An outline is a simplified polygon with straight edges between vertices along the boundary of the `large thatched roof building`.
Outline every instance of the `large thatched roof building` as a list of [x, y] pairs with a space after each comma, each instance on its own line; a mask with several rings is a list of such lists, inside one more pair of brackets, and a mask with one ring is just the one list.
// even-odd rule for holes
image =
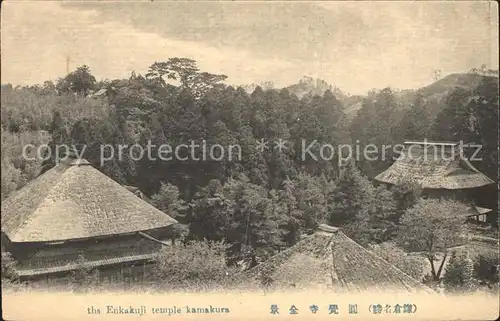
[[[405, 142], [404, 147], [398, 159], [385, 171], [375, 177], [376, 181], [390, 185], [398, 185], [407, 182], [413, 182], [419, 184], [424, 191], [424, 195], [444, 197], [448, 197], [466, 202], [470, 202], [470, 191], [492, 184], [495, 182], [475, 168], [468, 159], [463, 156], [463, 147], [460, 143], [446, 142], [426, 142]], [[486, 215], [492, 210], [486, 208], [471, 206], [468, 213], [463, 214], [472, 217], [482, 221], [486, 220]]]
[[423, 189], [437, 189], [456, 190], [476, 188], [488, 185], [494, 183], [490, 178], [480, 172], [465, 158], [460, 156], [460, 143], [411, 142], [404, 142], [405, 147], [400, 156], [387, 170], [375, 177], [376, 180], [383, 183], [395, 185], [410, 180], [416, 181], [421, 185]]
[[348, 292], [369, 291], [424, 292], [431, 293], [433, 291], [381, 258], [375, 255], [345, 235], [337, 228], [325, 225], [320, 225], [319, 229], [313, 234], [304, 238], [294, 246], [280, 253], [251, 269], [246, 273], [249, 278], [281, 288], [295, 287], [304, 288], [309, 288], [317, 286], [321, 288], [325, 287], [331, 289], [335, 292]]
[[159, 237], [167, 232], [169, 227], [178, 222], [166, 214], [147, 203], [122, 186], [93, 167], [86, 160], [76, 160], [66, 163], [60, 163], [14, 193], [2, 203], [1, 214], [2, 248], [11, 253], [20, 264], [16, 272], [21, 278], [68, 272], [72, 270], [83, 256], [87, 267], [96, 267], [137, 262], [150, 259], [157, 247], [162, 246], [141, 236], [138, 232], [144, 232]]

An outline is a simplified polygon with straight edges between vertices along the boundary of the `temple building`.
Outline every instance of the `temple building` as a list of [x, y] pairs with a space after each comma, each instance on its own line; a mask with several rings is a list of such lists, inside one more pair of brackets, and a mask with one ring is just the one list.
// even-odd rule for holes
[[304, 238], [294, 246], [274, 256], [246, 272], [248, 278], [269, 286], [281, 288], [328, 289], [335, 293], [348, 293], [369, 291], [374, 292], [395, 292], [399, 293], [410, 292], [415, 292], [431, 294], [435, 292], [388, 262], [369, 251], [348, 237], [337, 228], [323, 224], [321, 224], [315, 233]]
[[58, 277], [80, 268], [111, 270], [151, 261], [157, 251], [162, 245], [160, 239], [168, 238], [171, 229], [177, 222], [165, 213], [152, 206], [121, 185], [91, 166], [86, 160], [77, 159], [67, 162], [61, 162], [29, 183], [2, 202], [1, 220], [2, 251], [10, 252], [17, 263], [15, 274], [22, 280]]
[[463, 214], [471, 219], [482, 222], [486, 222], [487, 216], [493, 210], [477, 206], [473, 201], [473, 193], [482, 190], [480, 189], [495, 182], [477, 170], [466, 157], [463, 157], [463, 147], [460, 143], [426, 142], [404, 142], [404, 148], [399, 157], [388, 169], [375, 177], [376, 181], [392, 186], [408, 182], [417, 183], [422, 189], [422, 197], [439, 197], [455, 199], [469, 204], [469, 211]]

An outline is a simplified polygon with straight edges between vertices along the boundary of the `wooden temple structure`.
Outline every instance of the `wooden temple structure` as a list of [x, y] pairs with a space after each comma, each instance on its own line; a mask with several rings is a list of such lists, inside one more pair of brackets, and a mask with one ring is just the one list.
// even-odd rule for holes
[[10, 252], [16, 263], [15, 273], [20, 280], [27, 280], [59, 277], [81, 268], [102, 270], [117, 269], [128, 266], [150, 262], [162, 244], [157, 240], [167, 238], [171, 228], [178, 222], [165, 213], [152, 206], [121, 185], [105, 175], [81, 158], [58, 164], [29, 183], [2, 202], [1, 213], [1, 225], [2, 251]]
[[491, 209], [480, 207], [473, 203], [472, 192], [495, 182], [479, 171], [464, 156], [462, 144], [453, 142], [415, 142], [409, 141], [404, 143], [404, 148], [398, 159], [385, 171], [375, 177], [376, 181], [392, 186], [401, 184], [405, 182], [414, 182], [422, 187], [422, 197], [430, 197], [454, 199], [468, 204], [468, 212], [462, 214], [475, 221], [486, 222], [488, 214], [493, 213]]

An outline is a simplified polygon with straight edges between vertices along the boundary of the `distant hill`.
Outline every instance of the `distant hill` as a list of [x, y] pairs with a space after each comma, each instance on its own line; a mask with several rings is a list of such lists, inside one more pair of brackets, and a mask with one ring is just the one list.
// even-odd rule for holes
[[298, 97], [301, 98], [306, 95], [313, 95], [311, 96], [319, 95], [323, 95], [325, 91], [330, 90], [333, 92], [333, 87], [325, 81], [320, 79], [315, 79], [311, 77], [305, 76], [297, 83], [285, 88]]
[[[479, 84], [484, 77], [493, 77], [489, 75], [482, 75], [478, 73], [453, 73], [419, 89], [427, 100], [432, 117], [436, 116], [444, 105], [444, 100], [448, 94], [457, 88], [462, 88], [472, 90]], [[362, 105], [362, 100], [367, 96], [357, 95], [351, 95], [342, 91], [338, 88], [329, 84], [325, 81], [321, 79], [316, 79], [305, 75], [298, 83], [285, 87], [290, 92], [301, 98], [307, 95], [323, 95], [325, 91], [330, 90], [334, 95], [344, 106], [344, 111], [349, 119], [353, 119]], [[407, 108], [414, 100], [417, 90], [409, 89], [395, 91], [394, 93], [402, 108]], [[272, 82], [267, 82], [257, 85], [257, 84], [242, 85], [246, 92], [251, 93], [259, 86], [264, 90], [272, 89], [276, 89]]]
[[[487, 76], [475, 73], [453, 73], [431, 84], [421, 88], [420, 91], [428, 102], [429, 110], [432, 116], [436, 116], [440, 111], [444, 105], [446, 97], [452, 92], [458, 88], [464, 88], [462, 89], [473, 91], [480, 83]], [[404, 98], [407, 101], [413, 101], [416, 91], [407, 92]]]
[[442, 78], [431, 84], [420, 89], [423, 94], [427, 97], [437, 96], [441, 96], [445, 93], [449, 93], [452, 90], [459, 87], [466, 89], [472, 89], [478, 86], [483, 78], [488, 77], [483, 75], [471, 73], [454, 73]]
[[[428, 103], [428, 104], [432, 118], [436, 116], [444, 105], [444, 101], [448, 94], [458, 88], [463, 88], [471, 91], [478, 86], [482, 79], [486, 77], [493, 77], [488, 75], [483, 75], [476, 73], [453, 73], [442, 78], [430, 84], [419, 89]], [[403, 108], [408, 107], [414, 100], [417, 90], [403, 90], [394, 93]], [[346, 106], [346, 113], [352, 117], [355, 117], [356, 113], [361, 107], [361, 101], [352, 105]]]
[[[342, 91], [337, 87], [333, 86], [329, 84], [325, 81], [321, 79], [315, 79], [311, 77], [304, 76], [298, 83], [285, 88], [298, 97], [301, 98], [307, 95], [315, 96], [316, 95], [323, 95], [329, 89], [337, 99], [341, 102], [344, 107], [346, 114], [351, 115], [351, 106], [356, 105], [361, 103], [363, 96], [355, 95], [351, 95]], [[357, 110], [358, 109], [354, 108], [354, 115]]]

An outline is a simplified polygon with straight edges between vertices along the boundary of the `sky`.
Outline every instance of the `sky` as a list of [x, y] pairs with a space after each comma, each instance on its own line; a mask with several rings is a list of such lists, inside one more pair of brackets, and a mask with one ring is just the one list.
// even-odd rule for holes
[[433, 82], [433, 70], [441, 70], [443, 75], [478, 68], [485, 63], [490, 69], [498, 69], [498, 10], [496, 1], [424, 2], [397, 1], [393, 2], [259, 1], [144, 1], [140, 2], [124, 1], [77, 1], [39, 1], [7, 0], [2, 3], [1, 18], [1, 82], [17, 85], [34, 84], [63, 77], [66, 73], [68, 58], [70, 71], [86, 63], [98, 79], [126, 78], [133, 72], [144, 74], [152, 63], [174, 57], [185, 57], [195, 59], [203, 71], [228, 75], [227, 83], [236, 85], [272, 81], [279, 87], [296, 83], [304, 76], [320, 78], [350, 94], [362, 94], [373, 88], [392, 87], [402, 89], [418, 88]]

